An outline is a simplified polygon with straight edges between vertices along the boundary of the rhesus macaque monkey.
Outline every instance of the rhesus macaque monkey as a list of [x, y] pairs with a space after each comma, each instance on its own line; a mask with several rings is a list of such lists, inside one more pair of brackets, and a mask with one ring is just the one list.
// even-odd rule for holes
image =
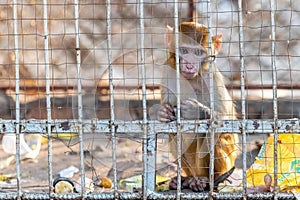
[[[181, 98], [180, 107], [181, 105], [181, 118], [191, 120], [210, 119], [210, 102], [209, 53], [208, 47], [209, 45], [208, 28], [204, 25], [193, 22], [183, 22], [179, 27], [179, 54]], [[193, 177], [188, 179], [183, 178], [182, 186], [187, 187], [195, 191], [203, 191], [207, 190], [210, 158], [209, 151], [210, 133], [206, 134], [182, 134], [182, 168], [188, 177]], [[161, 94], [161, 106], [158, 111], [158, 120], [167, 123], [176, 120], [176, 114], [175, 109], [177, 105], [176, 92], [176, 76], [174, 72], [176, 68], [175, 53], [175, 37], [173, 29], [169, 28], [166, 38], [169, 49], [169, 57], [165, 64], [171, 68], [164, 71], [164, 78], [162, 81]], [[215, 133], [215, 150], [214, 154], [215, 160], [214, 165], [215, 177], [216, 179], [223, 174], [234, 167], [234, 163], [237, 155], [238, 145], [238, 136], [235, 134], [219, 134]], [[236, 119], [236, 112], [234, 104], [224, 84], [222, 75], [212, 62], [213, 77], [214, 113], [215, 119], [224, 120]], [[221, 48], [222, 34], [212, 36], [212, 53], [213, 59], [217, 54]], [[169, 142], [170, 149], [173, 155], [177, 156], [177, 142], [176, 135], [170, 135]], [[170, 188], [176, 187], [177, 183], [177, 179], [173, 178], [170, 184]]]

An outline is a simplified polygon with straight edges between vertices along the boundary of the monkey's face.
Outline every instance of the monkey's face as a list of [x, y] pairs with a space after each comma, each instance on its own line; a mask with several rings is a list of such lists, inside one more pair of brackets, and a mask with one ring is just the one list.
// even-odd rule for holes
[[191, 79], [197, 76], [201, 66], [207, 59], [207, 52], [205, 48], [201, 46], [196, 46], [198, 47], [192, 46], [194, 47], [184, 46], [180, 46], [179, 50], [180, 68], [181, 73], [185, 78], [190, 79]]

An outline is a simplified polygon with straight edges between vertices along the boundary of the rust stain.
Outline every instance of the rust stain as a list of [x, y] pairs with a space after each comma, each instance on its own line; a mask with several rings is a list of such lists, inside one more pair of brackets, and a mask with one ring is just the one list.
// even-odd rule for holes
[[292, 127], [288, 125], [286, 125], [285, 130], [289, 131], [290, 129], [291, 131]]
[[67, 131], [65, 130], [70, 130], [69, 122], [68, 121], [64, 121], [66, 122], [62, 122], [60, 125], [60, 128], [62, 128], [62, 130]]
[[253, 125], [255, 129], [258, 129], [260, 125], [259, 124], [256, 120], [255, 122], [254, 120]]

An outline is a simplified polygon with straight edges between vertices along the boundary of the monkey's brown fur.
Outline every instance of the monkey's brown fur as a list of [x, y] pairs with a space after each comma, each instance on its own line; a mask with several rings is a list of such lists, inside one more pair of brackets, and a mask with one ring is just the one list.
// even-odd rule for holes
[[[206, 134], [182, 134], [182, 168], [188, 176], [203, 176], [208, 177], [209, 173], [209, 165], [210, 161], [209, 148], [207, 144], [210, 140], [210, 133]], [[216, 132], [215, 137], [214, 151], [215, 163], [214, 161], [215, 178], [229, 170], [233, 167], [237, 155], [238, 147], [238, 138], [236, 134], [217, 134]], [[191, 79], [184, 80], [185, 84], [181, 84], [181, 101], [184, 101], [194, 95], [194, 98], [208, 108], [210, 107], [209, 82], [209, 67], [208, 56], [200, 68], [197, 76]], [[224, 120], [236, 119], [236, 112], [234, 104], [230, 95], [224, 84], [223, 76], [215, 66], [213, 62], [212, 66], [213, 72], [214, 103], [215, 119]], [[206, 26], [193, 22], [183, 22], [179, 28], [179, 45], [187, 45], [196, 47], [201, 45], [208, 51], [208, 29]], [[177, 104], [176, 94], [167, 87], [171, 85], [176, 85], [176, 78], [168, 73], [163, 77], [169, 77], [162, 81], [161, 96], [162, 94], [161, 104], [163, 105], [167, 104], [175, 108]], [[170, 44], [170, 54], [166, 64], [176, 70], [174, 43], [174, 34], [167, 34], [167, 41], [169, 38]], [[212, 50], [213, 56], [219, 51], [222, 39], [222, 35], [212, 36]], [[177, 154], [177, 135], [172, 135], [169, 140], [169, 145], [172, 153], [176, 158]], [[194, 94], [191, 94], [191, 87]]]

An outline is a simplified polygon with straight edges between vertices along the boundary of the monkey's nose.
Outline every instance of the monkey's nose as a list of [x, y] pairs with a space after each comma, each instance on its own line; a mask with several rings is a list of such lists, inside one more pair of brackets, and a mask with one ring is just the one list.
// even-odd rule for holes
[[189, 70], [193, 69], [193, 65], [189, 63], [187, 63], [186, 66], [187, 69]]

